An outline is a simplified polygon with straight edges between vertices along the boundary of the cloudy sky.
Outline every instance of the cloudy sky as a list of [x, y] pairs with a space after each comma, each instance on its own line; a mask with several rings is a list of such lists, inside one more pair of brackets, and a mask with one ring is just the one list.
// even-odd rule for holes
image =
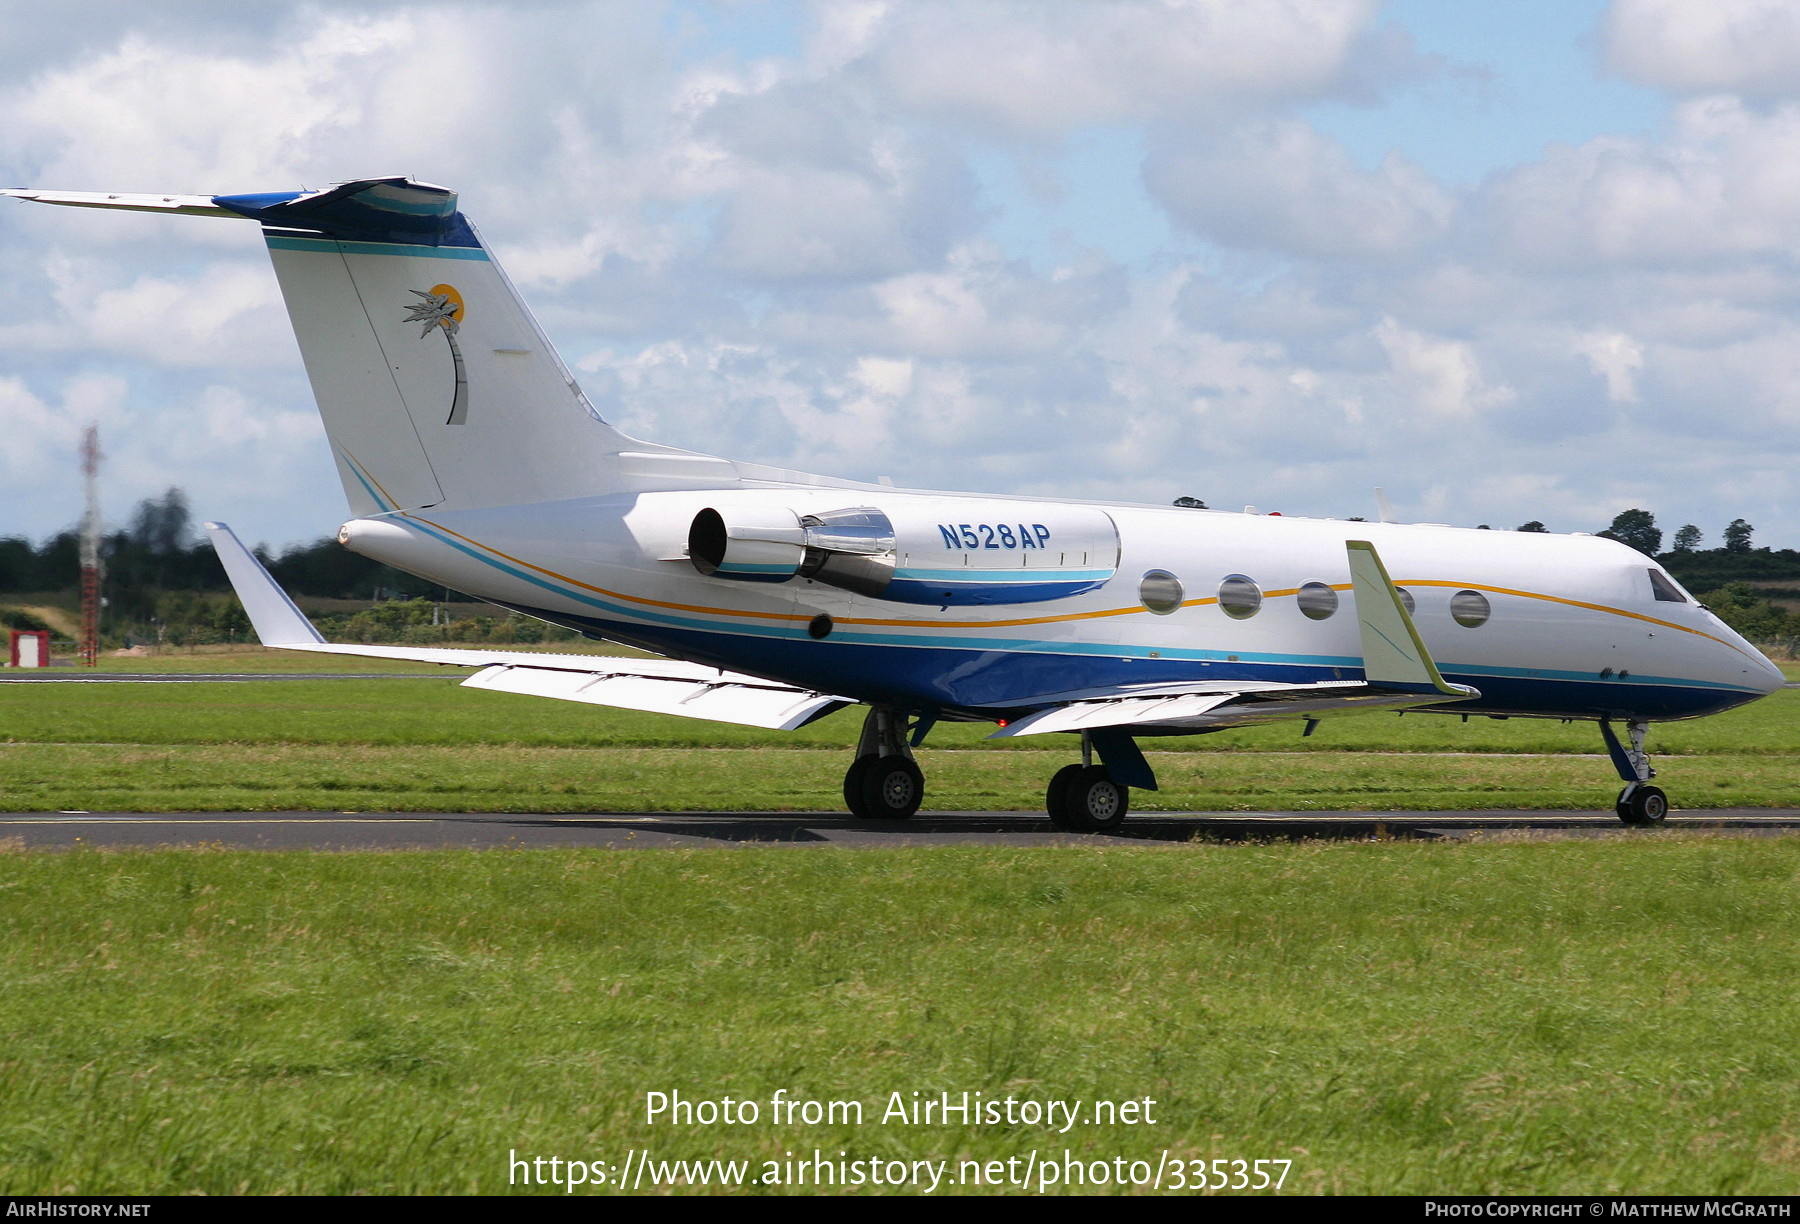
[[[1742, 515], [1768, 545], [1800, 545], [1800, 503], [1790, 477], [1800, 443], [1800, 8], [1787, 0], [1136, 0], [1020, 3], [883, 0], [434, 4], [94, 0], [75, 7], [0, 1], [0, 186], [219, 193], [315, 187], [348, 177], [399, 172], [454, 186], [604, 415], [637, 436], [770, 464], [933, 487], [1160, 501], [1191, 493], [1218, 507], [1372, 518], [1377, 484], [1409, 519], [1592, 531], [1632, 505], [1707, 533]], [[113, 215], [1, 201], [0, 534], [46, 535], [79, 516], [74, 450], [82, 424], [102, 424], [110, 514], [170, 485], [185, 487], [196, 510], [275, 546], [332, 532], [345, 510], [257, 230], [223, 221]]]

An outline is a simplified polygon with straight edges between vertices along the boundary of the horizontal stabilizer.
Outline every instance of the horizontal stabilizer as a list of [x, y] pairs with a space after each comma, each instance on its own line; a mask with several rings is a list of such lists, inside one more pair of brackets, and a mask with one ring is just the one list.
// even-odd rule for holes
[[49, 191], [30, 189], [0, 189], [0, 195], [44, 203], [71, 206], [243, 219], [245, 215], [215, 205], [213, 197], [202, 195], [162, 195], [158, 194]]

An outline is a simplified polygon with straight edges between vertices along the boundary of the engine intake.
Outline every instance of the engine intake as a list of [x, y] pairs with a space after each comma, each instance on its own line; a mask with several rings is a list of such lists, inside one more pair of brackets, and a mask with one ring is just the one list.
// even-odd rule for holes
[[689, 528], [688, 555], [695, 568], [704, 575], [747, 581], [782, 583], [794, 577], [805, 558], [804, 534], [797, 514], [787, 509], [768, 507], [730, 507], [732, 518], [729, 523], [720, 511], [709, 507], [698, 511]]

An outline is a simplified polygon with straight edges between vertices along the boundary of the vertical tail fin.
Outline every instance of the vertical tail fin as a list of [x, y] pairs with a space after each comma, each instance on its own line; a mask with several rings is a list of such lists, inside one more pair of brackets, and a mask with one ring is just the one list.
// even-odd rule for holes
[[457, 196], [448, 189], [400, 178], [349, 181], [324, 192], [215, 197], [216, 206], [260, 222], [351, 506], [358, 515], [441, 504], [468, 507], [588, 495], [606, 489], [609, 461], [625, 441], [588, 404], [496, 262], [457, 208]]

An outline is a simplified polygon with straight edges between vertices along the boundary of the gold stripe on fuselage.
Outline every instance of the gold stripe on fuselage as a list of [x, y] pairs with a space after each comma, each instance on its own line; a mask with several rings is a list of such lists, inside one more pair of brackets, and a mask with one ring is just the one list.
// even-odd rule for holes
[[[638, 605], [708, 615], [773, 621], [802, 622], [813, 619], [809, 613], [759, 612], [659, 600], [595, 586], [503, 552], [417, 514], [401, 510], [400, 514], [512, 563], [586, 591]], [[928, 620], [852, 617], [834, 617], [836, 624], [935, 629], [987, 629], [1036, 626], [1100, 618], [1149, 614], [1142, 606], [1133, 606], [1035, 617], [985, 620]], [[1551, 595], [1479, 583], [1428, 579], [1395, 580], [1395, 586], [1426, 586], [1478, 590], [1559, 604], [1629, 618], [1705, 638], [1736, 649], [1731, 643], [1703, 631], [1623, 609]], [[1197, 607], [1218, 603], [1217, 596], [1183, 601], [1181, 607]], [[1298, 594], [1298, 588], [1265, 591], [1265, 598], [1289, 597]], [[1351, 591], [1352, 584], [1331, 584], [1333, 591]]]

